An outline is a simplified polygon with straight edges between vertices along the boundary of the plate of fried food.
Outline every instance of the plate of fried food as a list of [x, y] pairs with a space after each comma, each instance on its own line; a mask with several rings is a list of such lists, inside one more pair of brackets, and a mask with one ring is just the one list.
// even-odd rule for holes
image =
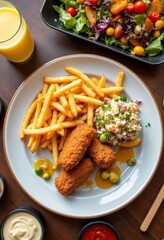
[[[30, 75], [20, 86], [15, 93], [8, 107], [4, 124], [3, 139], [5, 156], [10, 169], [20, 187], [36, 202], [47, 209], [58, 214], [74, 218], [88, 218], [104, 216], [122, 208], [132, 201], [141, 193], [151, 180], [159, 164], [163, 143], [163, 135], [161, 115], [152, 94], [143, 81], [133, 72], [122, 64], [108, 58], [96, 55], [86, 54], [76, 54], [61, 57], [46, 63]], [[156, 131], [155, 143], [153, 136]]]

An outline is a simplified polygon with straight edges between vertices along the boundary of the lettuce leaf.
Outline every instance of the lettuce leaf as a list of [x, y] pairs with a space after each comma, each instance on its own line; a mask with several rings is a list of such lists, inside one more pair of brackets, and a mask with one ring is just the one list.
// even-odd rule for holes
[[59, 16], [59, 20], [62, 21], [66, 29], [73, 29], [73, 28], [75, 25], [77, 21], [77, 20], [68, 13], [60, 6], [61, 7], [55, 6], [53, 6], [54, 9], [57, 13], [58, 11]]
[[129, 49], [132, 47], [126, 44], [124, 44], [117, 40], [112, 36], [113, 37], [105, 36], [105, 43], [108, 45], [113, 45], [122, 47], [124, 49]]
[[164, 14], [164, 0], [161, 0], [162, 5], [163, 7], [162, 14]]
[[148, 47], [145, 48], [145, 53], [146, 53], [150, 56], [154, 56], [160, 53], [163, 49], [162, 41], [164, 38], [164, 30], [159, 37], [151, 42]]
[[73, 30], [77, 33], [85, 33], [89, 36], [90, 36], [94, 33], [92, 33], [92, 28], [91, 30], [90, 24], [87, 19], [82, 13], [81, 16], [77, 18], [77, 21], [75, 25], [74, 26]]
[[142, 14], [136, 14], [138, 15], [134, 16], [134, 20], [137, 25], [141, 25], [144, 24], [145, 20], [145, 16]]

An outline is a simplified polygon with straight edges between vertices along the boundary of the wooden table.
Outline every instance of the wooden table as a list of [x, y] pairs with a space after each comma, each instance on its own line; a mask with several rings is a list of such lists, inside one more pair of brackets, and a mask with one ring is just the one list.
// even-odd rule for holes
[[[34, 1], [32, 0], [25, 1], [15, 0], [11, 0], [20, 10], [27, 22], [35, 40], [36, 46], [35, 52], [31, 61], [21, 65], [11, 63], [1, 56], [0, 57], [0, 96], [3, 100], [5, 104], [5, 108], [0, 117], [0, 171], [4, 176], [7, 182], [7, 189], [4, 197], [0, 203], [0, 222], [8, 212], [22, 205], [28, 205], [37, 208], [44, 215], [47, 225], [47, 229], [46, 240], [71, 240], [75, 239], [81, 227], [86, 221], [85, 219], [73, 219], [57, 215], [46, 210], [29, 198], [18, 185], [10, 171], [5, 159], [2, 141], [3, 123], [6, 110], [10, 100], [18, 87], [22, 83], [26, 77], [43, 64], [55, 58], [69, 54], [86, 53], [102, 55], [113, 59], [124, 64], [140, 76], [152, 92], [157, 102], [164, 121], [164, 109], [162, 103], [164, 96], [164, 85], [163, 81], [164, 73], [164, 64], [155, 66], [151, 66], [123, 56], [108, 50], [102, 48], [72, 37], [49, 28], [42, 21], [40, 15], [40, 9], [42, 4], [41, 0]], [[132, 203], [120, 210], [104, 218], [109, 221], [117, 228], [121, 235], [122, 239], [127, 240], [160, 240], [164, 235], [164, 217], [163, 204], [159, 209], [147, 231], [144, 233], [139, 230], [140, 226], [144, 218], [164, 181], [164, 152], [163, 152], [159, 166], [153, 178], [145, 190]], [[154, 134], [154, 141], [155, 139], [155, 132]]]

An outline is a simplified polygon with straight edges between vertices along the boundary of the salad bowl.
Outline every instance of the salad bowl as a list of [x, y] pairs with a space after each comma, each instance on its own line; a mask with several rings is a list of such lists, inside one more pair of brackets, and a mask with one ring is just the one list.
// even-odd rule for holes
[[[155, 65], [160, 64], [164, 62], [164, 51], [160, 51], [162, 52], [155, 56], [146, 56], [148, 55], [142, 56], [137, 56], [132, 54], [127, 50], [120, 47], [107, 45], [106, 44], [104, 41], [98, 40], [97, 41], [89, 39], [87, 35], [83, 34], [78, 34], [71, 30], [66, 29], [61, 21], [60, 21], [58, 13], [54, 10], [53, 5], [59, 6], [61, 5], [61, 1], [57, 0], [44, 0], [43, 4], [40, 10], [40, 14], [42, 19], [45, 24], [49, 26], [49, 27], [61, 32], [72, 36], [102, 47], [110, 51], [113, 51], [123, 55], [137, 60], [148, 64]], [[163, 46], [164, 48], [164, 44], [163, 42]]]

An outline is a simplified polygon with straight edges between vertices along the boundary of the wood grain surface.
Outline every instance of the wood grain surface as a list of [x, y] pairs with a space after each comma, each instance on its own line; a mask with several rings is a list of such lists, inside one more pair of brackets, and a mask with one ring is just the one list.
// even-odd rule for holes
[[[0, 173], [4, 175], [7, 185], [6, 191], [4, 197], [0, 202], [0, 223], [8, 212], [22, 205], [32, 206], [38, 209], [43, 215], [47, 224], [46, 240], [75, 240], [78, 233], [82, 226], [90, 220], [80, 219], [73, 219], [54, 214], [41, 207], [28, 197], [18, 185], [10, 171], [4, 156], [3, 143], [3, 123], [7, 107], [15, 91], [28, 75], [45, 63], [55, 58], [69, 54], [86, 53], [95, 54], [105, 56], [115, 60], [125, 65], [139, 75], [151, 91], [157, 103], [161, 113], [162, 118], [164, 121], [164, 108], [162, 102], [164, 98], [164, 64], [152, 66], [129, 58], [113, 52], [72, 37], [54, 30], [44, 24], [40, 16], [40, 9], [42, 5], [42, 0], [29, 0], [27, 1], [13, 0], [12, 1], [19, 9], [27, 22], [35, 41], [36, 47], [32, 58], [29, 62], [22, 64], [15, 64], [8, 61], [2, 56], [0, 56], [0, 97], [4, 102], [4, 109], [0, 116]], [[127, 206], [120, 210], [110, 215], [103, 217], [112, 223], [118, 230], [123, 240], [161, 240], [164, 236], [164, 207], [163, 202], [158, 210], [151, 224], [146, 232], [140, 232], [140, 226], [154, 200], [164, 181], [164, 153], [163, 151], [159, 165], [151, 181], [144, 191], [132, 202]], [[155, 140], [155, 132], [154, 135], [154, 147], [156, 143]]]

